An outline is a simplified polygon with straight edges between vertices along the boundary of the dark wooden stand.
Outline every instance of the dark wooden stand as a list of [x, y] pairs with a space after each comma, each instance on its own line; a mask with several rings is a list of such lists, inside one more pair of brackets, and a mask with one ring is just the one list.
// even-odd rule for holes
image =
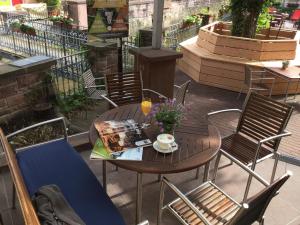
[[151, 89], [156, 91], [164, 95], [169, 98], [173, 98], [173, 92], [175, 69], [176, 63], [176, 59], [180, 58], [183, 56], [182, 54], [172, 50], [163, 48], [161, 49], [153, 49], [150, 47], [140, 47], [142, 48], [134, 49], [130, 50], [130, 54], [131, 53], [135, 55], [135, 70], [141, 72], [143, 80], [143, 87]]

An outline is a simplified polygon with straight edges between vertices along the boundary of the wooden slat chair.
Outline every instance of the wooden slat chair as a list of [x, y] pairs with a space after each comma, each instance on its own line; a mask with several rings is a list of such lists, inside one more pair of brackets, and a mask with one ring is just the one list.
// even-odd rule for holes
[[[117, 107], [123, 105], [137, 103], [141, 103], [145, 93], [146, 92], [152, 93], [156, 95], [160, 98], [166, 99], [165, 96], [153, 90], [149, 89], [144, 89], [142, 79], [140, 73], [136, 72], [128, 73], [122, 73], [108, 74], [104, 76], [106, 77], [100, 78], [94, 78], [91, 70], [89, 70], [82, 75], [84, 81], [85, 87], [90, 98], [95, 99], [104, 99], [108, 101], [112, 107]], [[103, 80], [104, 85], [96, 85], [96, 79]], [[102, 87], [102, 90], [97, 89]]]
[[191, 82], [191, 80], [189, 80], [180, 85], [175, 85], [173, 86], [177, 89], [175, 93], [175, 97], [174, 97], [176, 101], [175, 102], [176, 105], [180, 104], [184, 105], [185, 104], [185, 100], [186, 94], [188, 91], [189, 86]]
[[[275, 158], [271, 178], [271, 183], [274, 179], [279, 158], [278, 148], [282, 138], [291, 135], [291, 133], [285, 130], [292, 113], [293, 107], [283, 103], [278, 102], [270, 98], [258, 94], [254, 92], [250, 92], [246, 99], [242, 110], [236, 109], [228, 109], [209, 113], [208, 118], [214, 115], [222, 113], [236, 111], [241, 113], [237, 127], [236, 132], [222, 139], [222, 145], [219, 154], [217, 155], [213, 178], [215, 179], [221, 156], [223, 155], [231, 160], [236, 159], [253, 170], [255, 170], [256, 163], [260, 162], [266, 159], [274, 156]], [[250, 188], [252, 176], [249, 176], [248, 182], [246, 187], [244, 199], [246, 199]]]
[[[272, 94], [272, 91], [274, 86], [275, 78], [273, 77], [266, 77], [267, 72], [263, 69], [259, 70], [253, 70], [249, 65], [245, 65], [245, 76], [244, 83], [241, 88], [237, 98], [239, 99], [241, 95], [241, 94], [245, 88], [248, 88], [248, 92], [251, 91], [258, 91], [256, 92], [264, 91], [268, 91], [269, 95], [269, 98]], [[271, 81], [271, 87], [268, 87], [270, 86], [264, 82]]]
[[[24, 219], [25, 225], [41, 225], [36, 211], [30, 199], [38, 189], [44, 185], [55, 184], [60, 188], [67, 201], [74, 210], [86, 224], [102, 224], [121, 225], [125, 223], [121, 215], [108, 196], [97, 179], [84, 160], [74, 148], [69, 144], [65, 124], [63, 118], [57, 118], [27, 127], [12, 134], [5, 136], [0, 127], [0, 142], [4, 150], [7, 161], [14, 185], [13, 196], [17, 193], [21, 209]], [[46, 142], [14, 150], [8, 140], [8, 138], [12, 138], [16, 135], [20, 134], [44, 125], [48, 125], [55, 122], [63, 122], [64, 130], [64, 137]], [[146, 221], [139, 225], [147, 225]]]
[[[161, 182], [160, 198], [159, 202], [158, 225], [160, 225], [162, 214], [164, 209], [168, 209], [182, 224], [189, 225], [251, 225], [255, 222], [259, 222], [260, 225], [264, 225], [264, 214], [270, 202], [284, 183], [288, 180], [292, 173], [289, 172], [270, 185], [255, 173], [249, 169], [248, 171], [262, 183], [266, 187], [261, 191], [252, 197], [241, 203], [239, 203], [211, 181], [206, 182], [188, 193], [184, 194], [174, 185], [165, 178]], [[164, 192], [167, 185], [178, 197], [174, 200], [164, 205]]]

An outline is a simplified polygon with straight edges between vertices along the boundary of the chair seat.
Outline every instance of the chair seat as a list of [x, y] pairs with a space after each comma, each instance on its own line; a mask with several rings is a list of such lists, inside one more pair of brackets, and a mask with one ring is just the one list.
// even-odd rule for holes
[[252, 85], [251, 89], [259, 90], [263, 90], [261, 91], [266, 90], [270, 90], [270, 87], [266, 86], [268, 85], [264, 83], [252, 83]]
[[[212, 225], [220, 225], [224, 224], [230, 220], [234, 216], [241, 206], [210, 181], [203, 184], [199, 187], [185, 195], [196, 207], [205, 217]], [[204, 225], [203, 221], [194, 213], [188, 205], [179, 198], [178, 198], [172, 202], [168, 205], [168, 209], [175, 215], [180, 218], [188, 224], [195, 225]]]
[[[257, 143], [256, 143], [245, 137], [241, 135], [236, 133], [236, 134], [231, 135], [222, 139], [222, 144], [221, 149], [225, 151], [246, 165], [247, 165], [253, 162], [257, 148]], [[263, 146], [261, 146], [261, 147], [258, 158], [259, 159], [272, 154], [272, 151]]]
[[61, 190], [66, 199], [70, 205], [84, 222], [88, 225], [123, 225], [125, 224], [122, 217], [110, 199], [105, 192], [97, 179], [83, 159], [66, 140], [59, 140], [33, 147], [19, 152], [16, 155], [20, 169], [30, 196], [32, 196], [41, 186], [52, 184], [56, 184]]
[[99, 100], [97, 99], [102, 99], [102, 95], [106, 96], [104, 95], [106, 95], [106, 91], [104, 90], [95, 90], [89, 97], [89, 98]]

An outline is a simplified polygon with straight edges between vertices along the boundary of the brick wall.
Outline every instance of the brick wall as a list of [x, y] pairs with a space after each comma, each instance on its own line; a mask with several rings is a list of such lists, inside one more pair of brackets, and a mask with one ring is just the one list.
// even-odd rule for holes
[[9, 65], [0, 65], [0, 123], [2, 123], [13, 117], [16, 114], [26, 110], [29, 108], [29, 102], [26, 98], [26, 93], [28, 93], [33, 87], [37, 87], [38, 85], [42, 85], [42, 81], [51, 65], [53, 65], [55, 61], [50, 59], [49, 61], [42, 63], [36, 64], [33, 66], [28, 66], [25, 68], [20, 68]]

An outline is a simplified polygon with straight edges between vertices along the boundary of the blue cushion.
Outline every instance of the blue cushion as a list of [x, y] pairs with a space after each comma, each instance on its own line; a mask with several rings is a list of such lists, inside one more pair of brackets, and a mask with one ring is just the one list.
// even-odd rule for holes
[[29, 193], [32, 196], [41, 186], [52, 184], [56, 184], [60, 189], [71, 206], [84, 222], [88, 225], [121, 225], [125, 224], [122, 217], [110, 199], [105, 192], [97, 179], [83, 159], [66, 140], [56, 140], [56, 141], [38, 146], [33, 147], [17, 153], [17, 159]]

